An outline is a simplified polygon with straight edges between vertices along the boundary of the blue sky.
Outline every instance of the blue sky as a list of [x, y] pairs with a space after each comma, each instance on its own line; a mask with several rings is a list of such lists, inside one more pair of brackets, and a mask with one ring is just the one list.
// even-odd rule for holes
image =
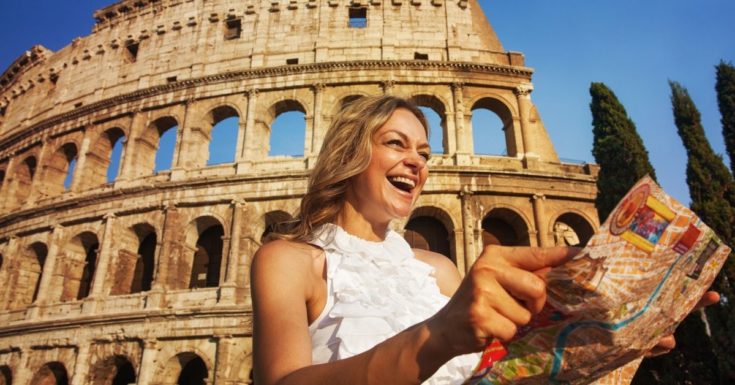
[[[638, 127], [661, 183], [666, 190], [684, 203], [690, 202], [685, 179], [686, 155], [676, 132], [670, 106], [668, 80], [675, 80], [687, 87], [701, 113], [708, 137], [716, 152], [724, 154], [719, 111], [716, 103], [714, 67], [721, 59], [735, 63], [735, 24], [731, 19], [735, 12], [735, 0], [701, 0], [696, 2], [684, 0], [568, 0], [560, 1], [538, 0], [479, 0], [506, 50], [524, 52], [527, 65], [535, 69], [533, 99], [561, 158], [592, 162], [592, 145], [589, 85], [592, 81], [602, 81], [615, 92]], [[0, 48], [0, 68], [4, 69], [25, 50], [37, 43], [56, 51], [69, 43], [74, 37], [88, 35], [93, 25], [92, 11], [113, 3], [108, 0], [0, 0], [0, 34], [5, 37]], [[276, 148], [274, 143], [273, 153], [289, 154], [294, 150]], [[491, 152], [503, 152], [496, 146]]]

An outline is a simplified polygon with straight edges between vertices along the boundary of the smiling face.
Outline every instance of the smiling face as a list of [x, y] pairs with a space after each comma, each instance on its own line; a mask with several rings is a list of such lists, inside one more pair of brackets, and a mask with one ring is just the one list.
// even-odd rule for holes
[[346, 200], [368, 221], [374, 223], [386, 223], [393, 219], [404, 218], [409, 215], [423, 187], [428, 175], [427, 163], [430, 153], [426, 130], [417, 117], [408, 110], [400, 108], [395, 110], [389, 119], [372, 135], [371, 156], [367, 169], [352, 178], [346, 193]]

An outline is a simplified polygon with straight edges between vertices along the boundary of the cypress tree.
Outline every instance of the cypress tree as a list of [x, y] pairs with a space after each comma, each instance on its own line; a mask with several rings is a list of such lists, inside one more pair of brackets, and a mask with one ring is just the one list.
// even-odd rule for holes
[[[670, 82], [672, 93], [671, 98], [675, 122], [688, 156], [686, 175], [692, 201], [690, 207], [706, 223], [729, 245], [733, 245], [735, 230], [735, 207], [735, 184], [732, 177], [720, 156], [714, 153], [704, 133], [699, 112], [685, 88], [676, 82]], [[735, 313], [735, 296], [731, 283], [732, 274], [735, 269], [735, 261], [730, 257], [712, 287], [725, 298], [720, 303], [707, 309], [707, 313], [718, 363], [721, 383], [732, 383], [735, 379], [735, 336], [733, 332]]]
[[592, 82], [590, 88], [590, 92], [592, 99], [590, 105], [593, 121], [593, 132], [594, 138], [592, 151], [596, 161], [600, 166], [600, 170], [597, 183], [598, 191], [596, 202], [599, 218], [603, 221], [619, 201], [640, 178], [648, 174], [655, 180], [655, 172], [649, 161], [648, 154], [632, 120], [628, 116], [626, 111], [613, 92], [602, 83]]
[[719, 109], [721, 114], [722, 130], [725, 142], [726, 150], [730, 159], [730, 168], [735, 175], [735, 68], [732, 64], [721, 61], [716, 67], [716, 87]]

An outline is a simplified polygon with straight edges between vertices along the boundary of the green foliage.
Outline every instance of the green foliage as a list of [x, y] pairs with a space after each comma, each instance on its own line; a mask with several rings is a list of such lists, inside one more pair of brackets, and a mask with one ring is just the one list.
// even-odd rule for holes
[[655, 172], [649, 161], [648, 154], [632, 120], [628, 117], [627, 112], [611, 90], [602, 83], [591, 83], [590, 90], [592, 100], [590, 104], [593, 120], [593, 131], [594, 139], [592, 151], [596, 161], [601, 167], [597, 182], [598, 190], [596, 205], [600, 219], [604, 220], [627, 192], [641, 177], [648, 174], [655, 180]]
[[[676, 82], [670, 82], [672, 93], [671, 97], [676, 127], [686, 149], [688, 158], [686, 174], [692, 201], [690, 206], [692, 210], [720, 236], [723, 241], [730, 245], [735, 244], [735, 183], [721, 156], [714, 153], [704, 133], [699, 112], [693, 102], [686, 89]], [[735, 259], [730, 257], [713, 285], [713, 289], [719, 292], [725, 299], [706, 311], [710, 321], [711, 331], [720, 371], [721, 383], [732, 383], [735, 379], [735, 334], [732, 330], [732, 321], [735, 316], [735, 295], [732, 284], [735, 280]]]
[[732, 64], [721, 61], [716, 67], [716, 87], [719, 109], [721, 114], [722, 130], [725, 142], [726, 149], [730, 159], [730, 168], [735, 175], [735, 68]]

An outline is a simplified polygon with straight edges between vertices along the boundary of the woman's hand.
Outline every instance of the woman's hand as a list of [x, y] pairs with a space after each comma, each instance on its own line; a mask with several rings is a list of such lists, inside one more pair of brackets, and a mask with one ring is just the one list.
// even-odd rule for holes
[[580, 249], [569, 247], [542, 248], [487, 246], [467, 274], [447, 305], [429, 320], [429, 327], [455, 355], [481, 350], [494, 338], [506, 341], [512, 339], [519, 326], [527, 324], [533, 316], [541, 310], [546, 300], [546, 285], [539, 273], [565, 262], [578, 253]]
[[[674, 335], [667, 335], [661, 338], [656, 346], [646, 353], [646, 357], [653, 357], [668, 353], [676, 347], [676, 343]], [[695, 307], [692, 312], [697, 311], [706, 307], [717, 303], [721, 299], [718, 293], [714, 291], [707, 291], [703, 296]]]

